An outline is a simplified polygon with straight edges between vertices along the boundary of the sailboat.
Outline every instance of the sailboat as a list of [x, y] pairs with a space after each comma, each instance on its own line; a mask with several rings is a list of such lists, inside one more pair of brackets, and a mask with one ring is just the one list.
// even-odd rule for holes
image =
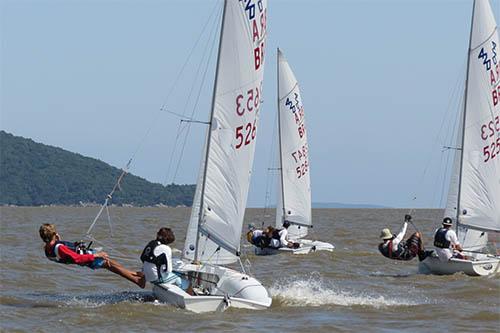
[[308, 233], [308, 229], [312, 228], [311, 203], [309, 151], [306, 128], [304, 109], [297, 80], [281, 50], [277, 49], [278, 83], [278, 114], [279, 158], [278, 204], [276, 210], [276, 228], [280, 230], [285, 220], [291, 223], [288, 229], [288, 238], [301, 245], [297, 248], [282, 247], [278, 249], [256, 247], [255, 251], [257, 255], [277, 254], [281, 251], [297, 254], [306, 254], [316, 251], [333, 251], [334, 246], [329, 243], [304, 239]]
[[488, 0], [474, 0], [467, 67], [464, 108], [461, 113], [461, 120], [457, 137], [454, 163], [445, 212], [445, 216], [452, 218], [457, 226], [457, 235], [468, 260], [453, 258], [446, 262], [442, 262], [435, 256], [431, 256], [419, 263], [419, 270], [424, 273], [441, 274], [452, 274], [460, 272], [473, 276], [485, 276], [499, 271], [500, 256], [479, 252], [487, 247], [488, 232], [500, 232], [500, 45], [496, 23]]
[[245, 274], [243, 264], [240, 272], [224, 266], [240, 261], [240, 241], [254, 155], [256, 132], [258, 124], [264, 69], [264, 48], [266, 36], [266, 23], [267, 1], [248, 1], [226, 0], [224, 4], [210, 120], [205, 143], [204, 156], [202, 160], [182, 258], [173, 262], [173, 270], [190, 281], [196, 295], [191, 295], [174, 284], [162, 284], [153, 286], [153, 293], [157, 299], [195, 312], [222, 311], [230, 307], [259, 310], [268, 308], [273, 300], [264, 286], [254, 278]]

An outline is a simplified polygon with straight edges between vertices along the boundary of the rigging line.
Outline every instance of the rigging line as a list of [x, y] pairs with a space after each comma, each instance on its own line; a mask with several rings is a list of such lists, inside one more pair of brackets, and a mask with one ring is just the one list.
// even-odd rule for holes
[[440, 193], [440, 198], [438, 204], [440, 205], [437, 207], [443, 207], [443, 201], [445, 190], [446, 185], [450, 166], [450, 162], [449, 162], [451, 153], [450, 155], [448, 152], [446, 155], [446, 159], [444, 171], [442, 181], [442, 185]]
[[[436, 174], [436, 178], [434, 182], [433, 181], [434, 186], [438, 187], [441, 183], [441, 177], [443, 177], [443, 173], [441, 172], [439, 172]], [[434, 190], [433, 193], [432, 200], [430, 203], [430, 207], [433, 207], [435, 204], [437, 200], [437, 193], [441, 192], [440, 191]], [[443, 169], [443, 165], [444, 159], [445, 158], [443, 154], [440, 155], [438, 170], [442, 170]]]
[[174, 159], [175, 154], [177, 150], [178, 144], [179, 139], [183, 131], [183, 128], [185, 128], [188, 126], [183, 126], [183, 122], [179, 122], [177, 128], [174, 145], [169, 162], [166, 175], [165, 176], [164, 183], [166, 184], [170, 175], [172, 166]]
[[[217, 37], [216, 28], [219, 24], [215, 24], [213, 28], [212, 34], [213, 32], [213, 38], [210, 49], [204, 72], [202, 78], [199, 88], [197, 96], [194, 104], [192, 110], [190, 117], [193, 118], [198, 105], [203, 87], [205, 83], [206, 78], [208, 71], [209, 65], [211, 61], [214, 51], [213, 51], [216, 43], [215, 41]], [[174, 182], [176, 178], [179, 170], [180, 165], [182, 161], [187, 141], [187, 139], [189, 136], [191, 125], [189, 122], [187, 125], [187, 129], [182, 145], [179, 158], [176, 167], [173, 179]], [[200, 67], [201, 69], [202, 62], [200, 62]], [[220, 12], [219, 19], [222, 14]], [[208, 49], [208, 43], [207, 46]]]
[[[459, 150], [463, 148], [457, 147], [453, 149], [448, 149], [449, 151], [447, 155], [448, 158], [445, 171], [445, 175], [447, 175], [446, 180], [448, 184], [451, 184], [454, 176], [456, 159], [458, 158], [457, 154], [459, 154]], [[461, 112], [457, 113], [454, 120], [453, 129], [450, 133], [451, 133], [450, 137], [448, 138], [448, 142], [450, 142], [450, 145], [456, 145], [460, 142], [459, 137], [460, 126]], [[464, 102], [464, 97], [462, 94], [458, 103], [457, 108], [461, 110]], [[443, 181], [443, 186], [441, 194], [443, 199], [445, 191], [445, 184]], [[446, 201], [445, 207], [449, 206], [447, 201]], [[448, 161], [451, 157], [451, 162]], [[441, 198], [441, 204], [443, 203]]]
[[215, 14], [217, 10], [218, 4], [216, 3], [213, 8], [211, 13], [200, 32], [196, 41], [189, 52], [189, 53], [183, 65], [179, 71], [171, 86], [163, 103], [160, 109], [161, 110], [163, 111], [174, 89], [178, 86], [177, 84], [184, 71], [192, 56], [201, 39], [202, 36], [205, 35], [205, 32], [208, 25], [212, 20], [213, 15]]
[[[185, 69], [191, 58], [200, 41], [202, 36], [205, 35], [205, 32], [208, 25], [212, 20], [213, 15], [215, 14], [217, 10], [218, 4], [216, 4], [213, 9], [205, 24], [200, 32], [196, 41], [189, 53], [187, 58], [178, 74], [173, 83], [169, 91], [165, 100], [160, 109], [160, 110], [172, 113], [172, 112], [165, 109], [168, 101], [174, 89], [174, 88], [178, 86], [178, 82]], [[166, 184], [170, 175], [171, 169], [175, 154], [177, 150], [178, 145], [177, 145], [180, 135], [180, 131], [183, 123], [179, 123], [176, 133], [174, 147], [172, 151], [164, 182]]]
[[[189, 123], [183, 126], [181, 121], [178, 126], [178, 130], [174, 150], [169, 163], [168, 174], [167, 172], [166, 179], [170, 178], [171, 171], [174, 161], [181, 160], [183, 155], [188, 134], [189, 134], [190, 124]], [[201, 58], [196, 71], [194, 79], [196, 80], [200, 75], [203, 65], [204, 59], [208, 59], [206, 67], [210, 62], [211, 56], [207, 57], [208, 48], [210, 44], [210, 38], [208, 38], [205, 46], [203, 51], [203, 55]], [[182, 114], [185, 115], [194, 90], [196, 85], [193, 84], [190, 86], [190, 90], [188, 96], [184, 105]], [[215, 34], [217, 23], [219, 17], [218, 16], [211, 28], [211, 31], [209, 35]], [[179, 140], [184, 140], [183, 143], [180, 147], [178, 158], [174, 158], [175, 154], [177, 150]], [[178, 169], [179, 162], [177, 162], [175, 172], [172, 178], [172, 183], [175, 181]], [[205, 82], [204, 78], [200, 80], [199, 93], [201, 93], [201, 90]], [[194, 117], [195, 108], [193, 108], [190, 118]], [[185, 137], [182, 139], [182, 133], [185, 129], [186, 131]]]
[[116, 189], [120, 189], [120, 184], [124, 177], [128, 172], [128, 170], [132, 161], [132, 157], [126, 165], [126, 166], [122, 171], [111, 191], [106, 197], [105, 201], [104, 202], [87, 231], [85, 236], [89, 236], [92, 230], [102, 213], [104, 209], [108, 206], [109, 202], [112, 198], [113, 195], [116, 190]]
[[240, 256], [236, 257], [238, 258], [238, 261], [240, 265], [242, 272], [243, 273], [246, 275], [248, 275], [245, 270], [244, 266], [241, 260], [241, 257]]
[[181, 118], [180, 121], [181, 122], [199, 122], [201, 123], [202, 121], [197, 120], [193, 118], [189, 117], [186, 116], [178, 113], [166, 110], [162, 110], [165, 112], [169, 113], [178, 117]]
[[[446, 149], [442, 150], [442, 154], [446, 154], [446, 162], [444, 166], [443, 173], [442, 183], [440, 193], [439, 207], [443, 207], [443, 200], [445, 195], [446, 189], [446, 184], [450, 184], [452, 180], [454, 169], [454, 165], [457, 153], [455, 149]], [[445, 143], [449, 142], [450, 146], [457, 143], [458, 134], [460, 125], [459, 120], [461, 117], [462, 112], [453, 113], [455, 116], [452, 122], [450, 118], [447, 127], [445, 131], [446, 137], [443, 138], [443, 142]], [[463, 105], [464, 99], [463, 93], [460, 98], [453, 98], [453, 100], [458, 100], [458, 104], [454, 106], [454, 109], [460, 110]], [[464, 85], [460, 84], [457, 90], [460, 91]], [[446, 202], [445, 207], [448, 206]]]
[[[122, 257], [121, 259], [130, 260], [132, 259], [126, 259], [127, 257], [125, 254], [115, 248], [108, 245], [103, 242], [98, 240], [94, 237], [91, 235], [86, 235], [86, 238], [97, 244], [102, 245], [103, 248], [109, 249], [115, 253], [116, 253]], [[135, 262], [138, 260], [134, 260]]]
[[106, 210], [108, 221], [109, 229], [111, 237], [113, 237], [114, 236], [113, 231], [111, 219], [111, 216], [109, 210], [109, 206], [106, 206]]
[[462, 69], [457, 77], [454, 87], [451, 92], [451, 98], [449, 99], [447, 107], [445, 113], [442, 118], [440, 126], [431, 146], [429, 154], [426, 156], [429, 156], [426, 163], [422, 174], [420, 178], [420, 182], [417, 184], [420, 184], [419, 189], [415, 191], [413, 197], [418, 198], [422, 189], [422, 187], [432, 160], [434, 159], [434, 148], [440, 140], [440, 136], [442, 135], [442, 130], [445, 123], [449, 116], [448, 115], [452, 109], [452, 104], [455, 99], [455, 96], [461, 91], [460, 89], [463, 85], [463, 78], [461, 73], [465, 71], [466, 63], [466, 59], [462, 65]]
[[[273, 171], [277, 168], [272, 168], [268, 167], [266, 177], [265, 198], [262, 223], [264, 223], [266, 217], [267, 209], [269, 209], [271, 205], [270, 201], [272, 193], [273, 183], [275, 180], [274, 173]], [[268, 166], [272, 166], [276, 158], [275, 153], [276, 155], [276, 136], [277, 120], [278, 116], [276, 112], [273, 124], [273, 128], [271, 146], [268, 163]]]

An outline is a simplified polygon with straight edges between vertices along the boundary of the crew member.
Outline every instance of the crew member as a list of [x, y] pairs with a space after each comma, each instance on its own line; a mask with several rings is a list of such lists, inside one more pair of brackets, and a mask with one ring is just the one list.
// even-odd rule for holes
[[272, 232], [272, 245], [279, 248], [280, 247], [296, 248], [300, 247], [300, 244], [292, 241], [288, 240], [288, 230], [287, 230], [290, 226], [291, 225], [289, 221], [285, 220], [283, 223], [283, 229], [279, 230], [275, 228]]
[[429, 254], [429, 252], [423, 250], [421, 237], [419, 232], [414, 233], [405, 241], [403, 241], [407, 228], [407, 222], [411, 221], [411, 215], [405, 215], [405, 221], [401, 230], [397, 235], [393, 235], [388, 228], [383, 229], [380, 236], [382, 238], [383, 242], [379, 244], [378, 249], [384, 256], [390, 259], [407, 261], [412, 259], [418, 255], [420, 261], [424, 260]]
[[157, 234], [156, 239], [149, 242], [144, 249], [141, 255], [141, 260], [143, 263], [143, 271], [145, 275], [146, 281], [155, 284], [160, 284], [164, 283], [169, 284], [174, 284], [187, 291], [188, 288], [188, 282], [172, 271], [172, 251], [168, 244], [174, 243], [175, 239], [174, 234], [170, 228], [160, 228]]
[[247, 241], [253, 245], [259, 247], [264, 248], [269, 246], [270, 240], [267, 236], [265, 232], [265, 231], [258, 229], [252, 229], [247, 232]]
[[442, 223], [442, 227], [437, 229], [435, 233], [434, 240], [434, 245], [436, 249], [437, 254], [440, 260], [444, 262], [449, 260], [451, 257], [462, 259], [467, 259], [461, 252], [463, 250], [458, 240], [458, 238], [454, 230], [451, 229], [452, 223], [452, 219], [449, 217], [445, 217]]
[[83, 243], [62, 241], [61, 237], [57, 232], [54, 224], [42, 224], [39, 230], [40, 237], [45, 242], [44, 249], [47, 258], [58, 263], [69, 264], [76, 264], [82, 266], [86, 266], [92, 269], [104, 268], [127, 279], [142, 288], [146, 287], [143, 273], [130, 271], [112, 259], [104, 252], [100, 252], [94, 253], [95, 251], [86, 247]]

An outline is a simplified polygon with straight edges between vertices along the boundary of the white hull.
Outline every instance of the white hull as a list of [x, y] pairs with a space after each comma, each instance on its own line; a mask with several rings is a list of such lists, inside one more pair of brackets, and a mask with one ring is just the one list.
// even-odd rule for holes
[[219, 311], [223, 311], [230, 307], [257, 310], [262, 310], [271, 306], [272, 299], [266, 289], [254, 278], [242, 273], [221, 266], [203, 265], [196, 265], [185, 263], [181, 261], [174, 264], [174, 271], [182, 274], [189, 279], [197, 295], [194, 296], [190, 295], [176, 285], [169, 284], [155, 285], [153, 288], [153, 293], [158, 300], [197, 313]]
[[500, 272], [500, 257], [491, 255], [469, 253], [463, 252], [468, 256], [474, 256], [474, 260], [465, 260], [453, 258], [446, 262], [441, 262], [437, 256], [430, 256], [421, 262], [419, 264], [419, 272], [426, 274], [448, 275], [462, 272], [470, 276], [485, 276], [494, 274]]
[[304, 254], [308, 254], [312, 252], [321, 251], [327, 251], [332, 252], [334, 248], [335, 248], [333, 244], [328, 243], [319, 241], [315, 241], [304, 239], [295, 240], [293, 241], [300, 243], [300, 247], [295, 249], [284, 247], [278, 249], [270, 248], [265, 248], [261, 249], [260, 247], [255, 247], [255, 255], [272, 255], [280, 253]]

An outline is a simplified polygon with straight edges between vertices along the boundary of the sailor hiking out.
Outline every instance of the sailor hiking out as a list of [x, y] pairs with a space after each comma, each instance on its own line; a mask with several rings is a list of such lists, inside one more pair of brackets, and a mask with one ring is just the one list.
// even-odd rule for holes
[[294, 242], [288, 239], [288, 228], [290, 227], [291, 223], [285, 220], [282, 229], [276, 229], [271, 226], [268, 227], [264, 230], [255, 229], [251, 229], [247, 234], [247, 241], [253, 245], [257, 247], [264, 248], [269, 248], [278, 249], [282, 247], [295, 248], [300, 247], [300, 243]]
[[251, 244], [257, 247], [264, 248], [268, 247], [270, 243], [270, 239], [267, 235], [267, 228], [266, 231], [258, 229], [253, 229], [252, 227], [252, 229], [248, 231], [246, 235], [247, 237], [247, 241]]
[[52, 261], [63, 264], [74, 264], [82, 266], [86, 266], [92, 269], [97, 269], [104, 268], [127, 279], [142, 288], [146, 287], [143, 273], [139, 272], [135, 272], [128, 270], [118, 263], [110, 258], [105, 252], [97, 252], [80, 242], [73, 242], [63, 241], [61, 237], [57, 232], [54, 224], [42, 224], [39, 230], [40, 237], [45, 242], [44, 251], [47, 258]]
[[420, 232], [413, 233], [405, 242], [403, 239], [406, 233], [408, 222], [411, 222], [411, 216], [406, 214], [404, 224], [400, 231], [397, 235], [393, 235], [388, 228], [382, 229], [380, 237], [384, 241], [379, 244], [378, 248], [381, 254], [390, 259], [408, 261], [418, 256], [420, 261], [424, 260], [430, 252], [424, 251], [422, 243]]

